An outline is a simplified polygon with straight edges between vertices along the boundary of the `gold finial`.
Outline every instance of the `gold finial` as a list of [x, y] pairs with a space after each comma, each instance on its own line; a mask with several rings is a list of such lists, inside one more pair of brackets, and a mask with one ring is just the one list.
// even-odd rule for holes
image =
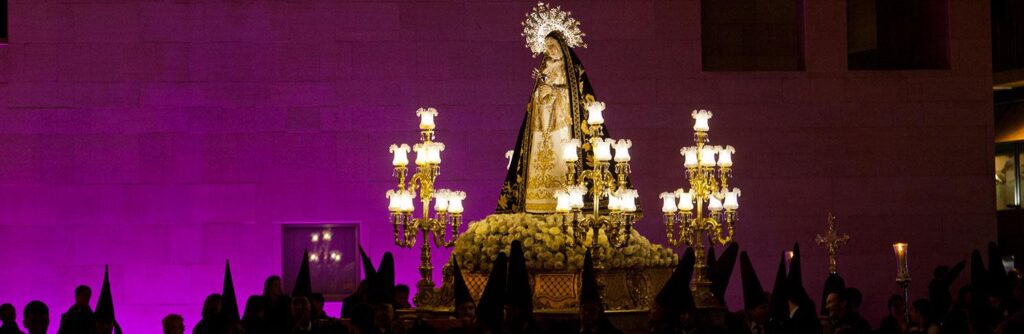
[[816, 237], [816, 243], [819, 245], [824, 245], [828, 253], [829, 265], [829, 273], [837, 273], [837, 261], [836, 259], [839, 246], [844, 245], [849, 241], [850, 237], [846, 234], [839, 234], [836, 229], [835, 225], [836, 221], [836, 217], [829, 211], [827, 230], [825, 235], [818, 234]]
[[571, 12], [562, 11], [560, 6], [554, 7], [542, 2], [538, 2], [531, 12], [526, 15], [526, 20], [522, 22], [524, 29], [522, 35], [526, 40], [526, 45], [532, 52], [534, 56], [545, 52], [545, 46], [544, 39], [552, 32], [558, 32], [561, 36], [568, 47], [573, 48], [580, 46], [586, 48], [586, 45], [581, 38], [586, 35], [580, 30], [579, 26], [580, 22], [571, 17]]

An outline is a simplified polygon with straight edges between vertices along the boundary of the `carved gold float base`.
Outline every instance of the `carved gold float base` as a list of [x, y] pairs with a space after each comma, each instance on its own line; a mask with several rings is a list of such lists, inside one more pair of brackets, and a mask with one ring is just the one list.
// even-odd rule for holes
[[[613, 311], [647, 311], [654, 297], [671, 275], [672, 268], [642, 268], [640, 269], [619, 269], [598, 271], [597, 277], [606, 310]], [[533, 288], [534, 310], [538, 312], [557, 313], [561, 312], [577, 313], [580, 293], [581, 272], [566, 272], [534, 270], [530, 274], [530, 282]], [[441, 288], [433, 291], [430, 301], [417, 306], [421, 309], [433, 311], [451, 311], [453, 301], [451, 272], [447, 264], [444, 269], [444, 280]], [[469, 289], [475, 300], [479, 300], [487, 281], [487, 273], [471, 272], [464, 272], [463, 275]]]

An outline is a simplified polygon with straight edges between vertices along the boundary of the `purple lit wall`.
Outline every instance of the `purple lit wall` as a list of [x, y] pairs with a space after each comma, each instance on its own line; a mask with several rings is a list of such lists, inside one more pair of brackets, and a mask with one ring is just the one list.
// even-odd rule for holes
[[[384, 193], [392, 184], [388, 144], [416, 140], [416, 107], [438, 107], [439, 140], [446, 143], [443, 186], [468, 192], [466, 218], [477, 219], [492, 211], [505, 170], [504, 152], [512, 147], [531, 88], [530, 70], [539, 63], [524, 47], [519, 23], [533, 2], [456, 2], [213, 1], [196, 4], [162, 1], [14, 1], [10, 5], [10, 44], [0, 48], [0, 302], [13, 301], [19, 310], [32, 298], [47, 302], [55, 319], [72, 303], [72, 289], [80, 283], [100, 287], [103, 264], [109, 264], [118, 317], [127, 332], [155, 332], [165, 313], [182, 313], [189, 328], [197, 321], [203, 296], [220, 290], [223, 260], [231, 259], [239, 298], [259, 293], [264, 277], [281, 272], [281, 224], [300, 222], [358, 222], [365, 247], [376, 261], [386, 251], [395, 252], [400, 283], [415, 285], [418, 253], [393, 246]], [[690, 142], [690, 109], [713, 109], [712, 141], [737, 146], [735, 184], [744, 190], [737, 240], [751, 253], [766, 287], [770, 287], [777, 255], [797, 240], [804, 244], [807, 288], [817, 296], [826, 270], [824, 253], [812, 243], [831, 210], [853, 239], [839, 261], [848, 282], [865, 290], [865, 310], [875, 325], [888, 294], [896, 292], [890, 244], [895, 240], [909, 241], [915, 296], [922, 296], [932, 265], [954, 262], [995, 236], [991, 166], [992, 131], [988, 8], [983, 2], [950, 1], [951, 71], [846, 71], [845, 1], [805, 1], [805, 72], [701, 72], [699, 1], [574, 1], [562, 3], [580, 19], [590, 48], [577, 50], [600, 98], [608, 103], [606, 118], [614, 135], [634, 140], [634, 179], [645, 208], [658, 208], [657, 193], [683, 185], [679, 147]], [[658, 214], [651, 212], [637, 227], [653, 241], [665, 241]], [[741, 305], [736, 277], [728, 294], [733, 306]], [[448, 252], [437, 251], [434, 266], [441, 266]]]

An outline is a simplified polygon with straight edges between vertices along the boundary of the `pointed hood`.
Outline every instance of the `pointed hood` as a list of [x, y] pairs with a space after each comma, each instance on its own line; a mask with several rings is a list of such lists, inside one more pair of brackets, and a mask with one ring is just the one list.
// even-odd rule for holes
[[369, 300], [371, 304], [388, 303], [393, 303], [394, 297], [395, 275], [395, 266], [393, 254], [390, 252], [385, 252], [375, 275], [375, 279], [371, 285], [371, 291]]
[[521, 307], [527, 319], [531, 319], [533, 306], [532, 289], [530, 284], [528, 271], [525, 258], [524, 250], [520, 241], [516, 240], [511, 243], [508, 268], [507, 295], [506, 304], [511, 305], [515, 305]]
[[690, 281], [692, 277], [695, 261], [695, 256], [692, 248], [687, 248], [674, 271], [658, 294], [655, 297], [654, 301], [663, 308], [670, 311], [679, 313], [696, 308], [692, 293], [690, 289]]
[[1007, 284], [1008, 276], [1002, 262], [1002, 253], [998, 245], [994, 242], [989, 242], [987, 252], [988, 258], [989, 278], [993, 295], [1001, 297], [1005, 300], [1009, 299], [1011, 293]]
[[950, 286], [957, 278], [966, 266], [966, 261], [961, 260], [951, 268], [946, 266], [939, 266], [934, 269], [932, 279], [928, 286], [928, 298], [933, 304], [931, 316], [935, 319], [941, 319], [953, 304], [953, 299], [950, 290]]
[[240, 315], [231, 272], [229, 259], [226, 263], [222, 292], [222, 314], [225, 320], [230, 324], [237, 323], [240, 319]]
[[598, 284], [591, 251], [588, 249], [585, 254], [581, 276], [580, 303], [594, 302], [601, 303], [601, 299], [598, 287]]
[[360, 256], [362, 261], [362, 265], [364, 274], [364, 279], [369, 281], [373, 280], [376, 274], [376, 270], [371, 260], [364, 250], [361, 245], [359, 246]]
[[744, 310], [751, 310], [759, 306], [768, 304], [768, 300], [754, 268], [746, 252], [740, 252], [740, 271], [743, 291], [744, 305]]
[[714, 246], [712, 245], [706, 249], [706, 272], [710, 274], [714, 273], [718, 260]]
[[312, 294], [312, 286], [310, 273], [309, 254], [307, 249], [304, 253], [301, 265], [292, 292], [293, 297], [303, 296], [309, 298]]
[[971, 280], [970, 284], [974, 295], [973, 300], [987, 300], [990, 293], [990, 284], [988, 275], [989, 275], [988, 271], [985, 267], [980, 251], [974, 250], [971, 256], [971, 267], [970, 276]]
[[505, 293], [507, 277], [507, 271], [508, 259], [505, 253], [499, 253], [494, 261], [486, 284], [479, 301], [476, 311], [477, 318], [481, 324], [485, 324], [489, 326], [500, 326], [503, 316], [503, 309], [505, 302]]
[[827, 298], [830, 293], [837, 293], [842, 294], [846, 287], [845, 282], [841, 276], [837, 273], [830, 273], [825, 281], [822, 294], [821, 305], [821, 310], [820, 308], [821, 315], [827, 315], [826, 304]]
[[770, 309], [771, 317], [776, 324], [780, 323], [789, 317], [786, 268], [786, 252], [782, 252], [777, 270], [770, 301]]
[[109, 278], [109, 266], [105, 266], [104, 277], [100, 294], [98, 298], [94, 314], [95, 319], [98, 320], [115, 321], [114, 304], [113, 304]]
[[725, 295], [731, 279], [731, 275], [734, 269], [738, 253], [738, 242], [731, 242], [725, 249], [710, 272], [711, 274], [711, 291], [721, 305], [725, 305]]
[[458, 263], [456, 259], [453, 256], [451, 260], [452, 265], [454, 305], [457, 309], [458, 305], [469, 302], [474, 302], [472, 295], [465, 281]]
[[800, 251], [799, 244], [795, 243], [793, 248], [794, 256], [792, 260], [791, 260], [789, 273], [787, 277], [787, 297], [792, 300], [803, 306], [808, 306], [812, 309], [814, 308], [813, 303], [803, 284], [802, 277], [801, 255]]

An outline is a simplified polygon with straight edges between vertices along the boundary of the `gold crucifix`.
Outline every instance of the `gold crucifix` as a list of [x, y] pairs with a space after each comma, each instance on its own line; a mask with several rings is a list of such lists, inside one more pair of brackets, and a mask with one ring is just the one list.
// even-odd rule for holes
[[828, 254], [829, 266], [829, 273], [837, 273], [837, 261], [836, 259], [839, 246], [847, 243], [850, 237], [846, 234], [841, 234], [837, 233], [835, 225], [836, 217], [829, 211], [827, 231], [825, 235], [818, 234], [816, 237], [816, 243], [825, 246]]

